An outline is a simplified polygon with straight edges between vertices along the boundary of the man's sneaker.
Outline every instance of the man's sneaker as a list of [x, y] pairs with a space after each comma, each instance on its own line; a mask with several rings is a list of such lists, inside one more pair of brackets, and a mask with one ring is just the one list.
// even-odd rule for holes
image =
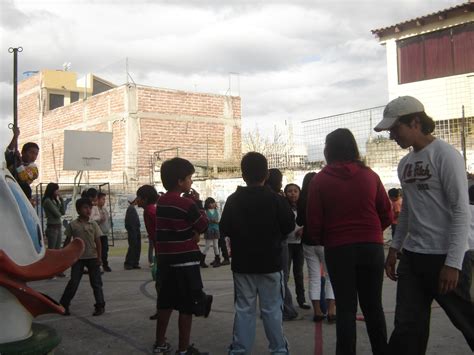
[[191, 344], [186, 350], [185, 352], [181, 352], [178, 350], [174, 353], [177, 355], [207, 355], [210, 353], [206, 352], [200, 352], [196, 347], [195, 349], [194, 344]]
[[107, 266], [103, 266], [103, 270], [106, 272], [111, 272], [112, 270], [108, 265]]
[[158, 345], [156, 342], [153, 346], [153, 353], [163, 353], [165, 354], [170, 352], [171, 350], [171, 345], [168, 343], [166, 342], [162, 345]]

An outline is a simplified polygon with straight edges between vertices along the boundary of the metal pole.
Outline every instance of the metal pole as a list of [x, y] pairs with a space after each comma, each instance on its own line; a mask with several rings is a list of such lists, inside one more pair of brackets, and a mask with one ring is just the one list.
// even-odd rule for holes
[[112, 246], [115, 246], [114, 229], [113, 220], [112, 218], [113, 214], [111, 200], [111, 194], [110, 183], [107, 183], [108, 190], [109, 204], [110, 222], [111, 232], [112, 242]]
[[[24, 48], [20, 47], [15, 48], [11, 47], [8, 50], [9, 53], [13, 53], [13, 125], [10, 125], [10, 127], [15, 133], [18, 128], [18, 110], [17, 106], [18, 102], [18, 91], [17, 87], [18, 77], [17, 73], [18, 71], [18, 52], [22, 52]], [[15, 148], [14, 146], [15, 153], [18, 149], [18, 143], [19, 142], [15, 141]], [[16, 171], [16, 166], [17, 162], [15, 157], [14, 162], [14, 171]]]
[[467, 160], [466, 143], [465, 124], [465, 108], [463, 104], [462, 107], [462, 131], [461, 142], [463, 154], [465, 169], [467, 169]]
[[129, 84], [129, 75], [128, 62], [128, 58], [127, 56], [125, 60], [126, 72], [126, 83]]

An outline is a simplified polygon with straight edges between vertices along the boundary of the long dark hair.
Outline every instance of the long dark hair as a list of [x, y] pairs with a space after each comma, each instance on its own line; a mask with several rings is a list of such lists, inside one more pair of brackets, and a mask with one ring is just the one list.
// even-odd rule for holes
[[301, 226], [305, 225], [306, 219], [306, 207], [309, 189], [309, 186], [312, 179], [316, 174], [316, 172], [308, 172], [304, 177], [301, 190], [299, 199], [297, 203], [297, 224]]
[[59, 189], [59, 185], [57, 183], [51, 182], [46, 186], [46, 187], [42, 201], [43, 203], [45, 199], [48, 198], [52, 200], [54, 199], [53, 196], [54, 192]]
[[324, 153], [328, 164], [336, 162], [358, 162], [363, 164], [361, 160], [357, 144], [355, 139], [352, 133], [349, 129], [345, 128], [340, 128], [330, 133], [326, 137], [326, 143]]

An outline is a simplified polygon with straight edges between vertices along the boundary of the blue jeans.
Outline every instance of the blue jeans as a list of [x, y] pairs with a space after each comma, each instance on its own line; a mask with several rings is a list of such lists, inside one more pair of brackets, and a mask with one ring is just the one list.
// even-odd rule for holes
[[250, 354], [252, 349], [255, 337], [257, 294], [259, 299], [260, 311], [266, 335], [269, 342], [269, 350], [271, 354], [279, 354], [277, 355], [289, 354], [288, 343], [283, 333], [282, 320], [282, 312], [284, 292], [283, 279], [283, 273], [279, 272], [264, 274], [246, 274], [233, 272], [234, 286], [234, 299], [235, 313], [233, 333], [233, 340], [229, 350], [229, 354]]

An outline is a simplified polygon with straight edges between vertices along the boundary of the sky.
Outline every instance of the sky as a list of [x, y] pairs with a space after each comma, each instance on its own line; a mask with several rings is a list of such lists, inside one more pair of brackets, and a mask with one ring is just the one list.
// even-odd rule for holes
[[244, 132], [257, 130], [267, 134], [286, 121], [298, 122], [314, 118], [382, 105], [388, 101], [385, 50], [370, 31], [460, 4], [464, 1], [442, 0], [354, 0], [271, 1], [185, 0], [179, 1], [139, 0], [135, 1], [115, 0], [24, 0], [18, 1], [0, 0], [0, 141], [4, 147], [10, 139], [11, 133], [7, 127], [12, 120], [12, 97], [13, 57], [7, 48], [22, 46], [24, 51], [19, 54], [18, 71], [20, 81], [25, 70], [62, 69], [64, 62], [71, 62], [70, 70], [82, 75], [90, 72], [119, 85], [126, 82], [126, 57], [130, 76], [138, 84], [173, 89], [224, 94], [240, 95], [242, 100], [242, 127]]

